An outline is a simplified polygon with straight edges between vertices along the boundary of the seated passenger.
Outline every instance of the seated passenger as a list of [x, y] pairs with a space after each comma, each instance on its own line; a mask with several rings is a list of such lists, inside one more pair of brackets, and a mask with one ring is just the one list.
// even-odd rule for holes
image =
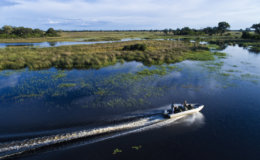
[[186, 107], [187, 105], [187, 101], [185, 99], [183, 106]]
[[174, 113], [178, 113], [181, 112], [180, 108], [176, 106], [174, 108]]
[[191, 110], [193, 108], [191, 104], [190, 103], [187, 107], [188, 110]]

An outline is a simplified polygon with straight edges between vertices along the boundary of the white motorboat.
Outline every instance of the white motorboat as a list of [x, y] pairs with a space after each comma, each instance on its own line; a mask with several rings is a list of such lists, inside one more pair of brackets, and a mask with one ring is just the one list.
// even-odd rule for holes
[[167, 118], [175, 118], [180, 117], [191, 114], [198, 112], [200, 112], [204, 107], [204, 105], [198, 104], [188, 104], [184, 105], [180, 104], [172, 104], [172, 105], [171, 109], [167, 110], [164, 111], [163, 115]]

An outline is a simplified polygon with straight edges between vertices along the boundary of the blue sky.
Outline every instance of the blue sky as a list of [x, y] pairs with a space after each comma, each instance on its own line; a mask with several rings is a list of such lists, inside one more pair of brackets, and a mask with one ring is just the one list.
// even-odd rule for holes
[[209, 26], [216, 26], [219, 21], [226, 21], [230, 23], [233, 29], [245, 28], [260, 22], [260, 0], [177, 0], [0, 0], [0, 26], [6, 25], [21, 26], [45, 29], [52, 27], [56, 29], [74, 30], [95, 29], [101, 29], [105, 30], [112, 29], [155, 29], [174, 28], [188, 26], [195, 28], [203, 28]]

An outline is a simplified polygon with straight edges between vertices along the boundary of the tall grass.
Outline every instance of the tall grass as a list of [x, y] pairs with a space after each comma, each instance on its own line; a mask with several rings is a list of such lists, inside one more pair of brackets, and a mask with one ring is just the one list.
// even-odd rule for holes
[[[214, 59], [214, 54], [207, 50], [201, 44], [188, 43], [180, 41], [158, 41], [149, 40], [145, 41], [141, 41], [123, 42], [103, 44], [83, 45], [70, 46], [66, 46], [50, 48], [41, 48], [19, 47], [15, 47], [0, 49], [0, 69], [19, 69], [27, 67], [32, 70], [37, 69], [41, 69], [53, 67], [70, 69], [75, 68], [98, 68], [117, 63], [119, 61], [137, 61], [142, 62], [147, 65], [160, 64], [166, 64], [178, 62], [188, 59], [191, 60], [210, 60]], [[137, 44], [143, 45], [147, 47], [144, 51], [140, 50], [123, 50], [124, 46], [136, 45]]]

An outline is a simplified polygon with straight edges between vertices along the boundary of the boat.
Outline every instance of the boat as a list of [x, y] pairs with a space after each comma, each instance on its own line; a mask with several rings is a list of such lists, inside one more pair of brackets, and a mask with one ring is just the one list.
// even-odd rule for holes
[[163, 116], [167, 118], [174, 118], [181, 117], [187, 115], [194, 114], [192, 113], [200, 112], [204, 107], [204, 105], [200, 104], [184, 104], [186, 105], [180, 104], [172, 104], [172, 105], [171, 109], [167, 110], [166, 109], [163, 113]]

